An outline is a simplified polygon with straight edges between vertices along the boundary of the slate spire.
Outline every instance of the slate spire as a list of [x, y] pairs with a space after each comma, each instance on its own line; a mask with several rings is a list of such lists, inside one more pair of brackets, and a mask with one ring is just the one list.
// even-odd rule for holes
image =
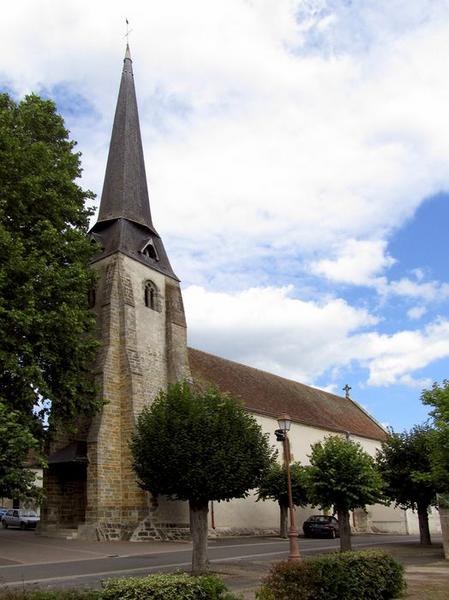
[[140, 224], [153, 228], [152, 223], [139, 121], [130, 50], [127, 44], [111, 139], [98, 220], [102, 221], [118, 218], [125, 218]]
[[130, 50], [127, 43], [111, 138], [102, 195], [99, 209], [98, 220], [90, 232], [93, 239], [101, 244], [102, 252], [95, 257], [95, 261], [115, 252], [119, 251], [171, 277], [177, 278], [173, 272], [161, 240], [152, 222], [138, 112]]

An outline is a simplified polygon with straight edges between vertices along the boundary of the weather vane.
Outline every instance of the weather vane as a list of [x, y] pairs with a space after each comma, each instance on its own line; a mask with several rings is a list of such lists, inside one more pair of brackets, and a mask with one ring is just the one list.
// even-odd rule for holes
[[347, 399], [350, 399], [349, 391], [352, 389], [350, 385], [349, 387], [349, 384], [347, 384], [342, 388], [344, 392], [345, 390], [345, 395]]
[[129, 22], [127, 18], [125, 18], [126, 24], [126, 33], [124, 37], [125, 37], [127, 41], [127, 45], [129, 42], [129, 35], [133, 30], [131, 29], [130, 31], [129, 26]]

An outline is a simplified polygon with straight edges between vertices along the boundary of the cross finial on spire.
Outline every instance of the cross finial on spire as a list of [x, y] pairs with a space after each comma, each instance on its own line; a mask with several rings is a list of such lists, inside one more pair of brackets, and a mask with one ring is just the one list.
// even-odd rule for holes
[[350, 399], [350, 397], [349, 393], [352, 388], [348, 385], [350, 384], [347, 384], [342, 388], [344, 392], [345, 390], [345, 395], [346, 399]]
[[129, 34], [134, 30], [130, 29], [129, 28], [129, 22], [127, 18], [125, 18], [126, 24], [126, 33], [124, 37], [125, 37], [127, 42], [127, 47], [129, 44]]

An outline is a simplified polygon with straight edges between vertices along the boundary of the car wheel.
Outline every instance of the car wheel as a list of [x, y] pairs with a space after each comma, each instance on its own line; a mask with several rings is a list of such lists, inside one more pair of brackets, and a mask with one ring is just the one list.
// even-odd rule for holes
[[333, 539], [337, 538], [336, 537], [336, 533], [335, 529], [332, 529], [331, 532], [330, 537]]
[[26, 524], [23, 522], [20, 523], [20, 528], [21, 530], [25, 530], [26, 528]]
[[2, 521], [2, 525], [4, 529], [7, 529], [8, 528], [8, 524], [4, 521]]

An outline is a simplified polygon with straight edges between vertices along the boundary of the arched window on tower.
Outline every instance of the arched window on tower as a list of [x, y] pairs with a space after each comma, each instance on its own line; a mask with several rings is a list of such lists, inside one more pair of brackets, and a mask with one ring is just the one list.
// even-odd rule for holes
[[145, 285], [144, 292], [144, 298], [145, 306], [154, 310], [160, 312], [159, 292], [155, 284], [151, 281], [147, 281]]

